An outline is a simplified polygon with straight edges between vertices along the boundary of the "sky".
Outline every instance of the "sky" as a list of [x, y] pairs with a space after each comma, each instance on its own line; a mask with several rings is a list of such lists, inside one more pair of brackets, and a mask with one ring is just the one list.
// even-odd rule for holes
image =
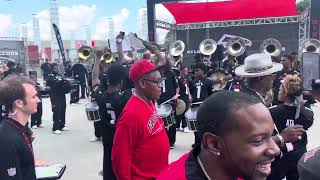
[[[85, 39], [86, 35], [85, 26], [89, 24], [92, 39], [106, 40], [107, 27], [105, 22], [106, 17], [113, 17], [116, 22], [115, 27], [116, 32], [120, 31], [131, 32], [138, 32], [139, 30], [138, 23], [139, 13], [143, 7], [146, 7], [146, 0], [56, 0], [59, 8], [60, 30], [63, 39], [71, 39], [71, 37], [78, 39]], [[15, 37], [21, 35], [16, 33], [21, 31], [21, 24], [26, 23], [28, 27], [28, 33], [29, 39], [33, 39], [32, 23], [33, 15], [34, 13], [39, 19], [41, 40], [51, 40], [50, 26], [49, 0], [0, 0], [0, 37]], [[157, 18], [168, 21], [172, 21], [172, 17], [163, 6], [161, 7], [157, 7]]]
[[[91, 32], [91, 39], [105, 40], [107, 29], [105, 17], [113, 17], [116, 22], [116, 33], [121, 30], [127, 32], [135, 32], [139, 34], [139, 30], [138, 21], [141, 8], [146, 7], [146, 0], [56, 0], [59, 7], [60, 31], [63, 39], [78, 39], [76, 40], [86, 39], [86, 32], [84, 27], [89, 24]], [[26, 23], [28, 27], [28, 36], [30, 40], [33, 40], [32, 20], [35, 13], [39, 19], [41, 40], [51, 40], [50, 26], [49, 0], [0, 0], [0, 37], [12, 37], [21, 36], [21, 24]], [[174, 23], [174, 20], [171, 14], [161, 5], [156, 6], [156, 19], [162, 20], [168, 22]], [[164, 39], [166, 32], [165, 30], [158, 30], [159, 39]], [[217, 1], [226, 1], [224, 0], [214, 0]]]

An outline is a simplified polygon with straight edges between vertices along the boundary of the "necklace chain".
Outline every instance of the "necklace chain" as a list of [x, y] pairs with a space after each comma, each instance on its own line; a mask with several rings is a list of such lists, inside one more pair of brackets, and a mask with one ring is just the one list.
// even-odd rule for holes
[[157, 115], [157, 111], [155, 107], [153, 105], [151, 109], [150, 106], [137, 92], [133, 92], [133, 95], [140, 99], [142, 102], [143, 100], [143, 102], [148, 108], [152, 113], [156, 113]]
[[201, 161], [199, 156], [197, 156], [197, 160], [204, 174], [208, 180], [213, 180], [215, 179], [211, 179], [207, 172], [206, 171]]

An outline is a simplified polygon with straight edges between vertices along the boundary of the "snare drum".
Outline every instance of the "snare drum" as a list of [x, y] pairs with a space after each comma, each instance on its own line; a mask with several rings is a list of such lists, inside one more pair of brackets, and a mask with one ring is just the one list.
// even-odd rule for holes
[[85, 105], [85, 109], [88, 121], [95, 122], [100, 121], [101, 119], [99, 111], [99, 107], [95, 102], [91, 102]]
[[163, 120], [165, 127], [168, 128], [174, 124], [175, 123], [174, 116], [172, 109], [172, 106], [168, 104], [163, 104], [159, 106], [156, 106], [157, 110], [157, 111], [159, 115]]
[[196, 108], [191, 108], [186, 111], [185, 116], [187, 124], [188, 127], [190, 131], [197, 132], [196, 125], [196, 118], [199, 107], [194, 107]]

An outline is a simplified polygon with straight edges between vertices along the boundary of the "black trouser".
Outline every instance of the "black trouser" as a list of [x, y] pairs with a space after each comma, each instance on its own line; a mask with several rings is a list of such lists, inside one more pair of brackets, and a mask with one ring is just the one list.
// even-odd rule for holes
[[81, 98], [85, 98], [86, 96], [86, 84], [82, 84], [80, 85], [81, 87]]
[[40, 102], [39, 104], [38, 102], [37, 111], [37, 112], [31, 115], [31, 127], [34, 126], [38, 126], [42, 124], [42, 102]]
[[176, 128], [180, 128], [180, 124], [182, 124], [181, 128], [182, 127], [183, 128], [187, 127], [187, 123], [185, 118], [185, 114], [184, 113], [181, 115], [177, 115], [176, 118]]
[[72, 87], [72, 92], [70, 94], [70, 104], [79, 102], [79, 89], [80, 91], [79, 85], [75, 85], [77, 86]]
[[52, 105], [53, 117], [53, 127], [52, 129], [53, 131], [60, 130], [65, 127], [65, 123], [66, 105], [66, 99], [65, 94], [51, 94], [50, 97]]
[[113, 171], [112, 164], [111, 156], [113, 143], [113, 140], [115, 132], [116, 129], [114, 125], [108, 125], [102, 124], [101, 126], [102, 140], [104, 149], [103, 158], [103, 179], [106, 180], [116, 180], [116, 178]]
[[101, 133], [102, 129], [102, 122], [100, 121], [96, 122], [94, 122], [94, 133], [97, 138], [101, 138], [102, 136], [102, 131]]
[[299, 160], [306, 151], [306, 148], [303, 148], [303, 149], [296, 151], [293, 156], [292, 153], [290, 155], [286, 154], [284, 155], [279, 159], [273, 162], [271, 168], [271, 173], [268, 177], [267, 180], [282, 180], [285, 176], [286, 178], [286, 180], [297, 180], [299, 179], [299, 175], [297, 169], [297, 164]]
[[169, 127], [169, 129], [166, 128], [167, 135], [169, 140], [170, 146], [173, 146], [175, 144], [176, 138], [176, 127], [174, 123], [173, 125]]

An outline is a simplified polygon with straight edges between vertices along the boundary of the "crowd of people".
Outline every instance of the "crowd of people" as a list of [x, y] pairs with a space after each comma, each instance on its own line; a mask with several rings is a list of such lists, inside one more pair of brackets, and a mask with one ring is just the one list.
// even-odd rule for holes
[[[309, 105], [317, 103], [311, 93], [303, 90], [299, 66], [292, 67], [296, 60], [294, 54], [282, 56], [280, 62], [275, 58], [267, 54], [258, 53], [247, 56], [239, 66], [234, 66], [232, 57], [227, 59], [222, 69], [215, 62], [207, 61], [208, 56], [201, 56], [189, 68], [182, 63], [177, 67], [172, 65], [172, 60], [167, 58], [159, 46], [147, 43], [143, 58], [138, 60], [122, 51], [121, 41], [117, 41], [118, 55], [117, 60], [111, 63], [102, 62], [103, 50], [96, 50], [95, 54], [96, 60], [89, 73], [80, 60], [76, 65], [65, 64], [65, 74], [59, 74], [59, 64], [46, 62], [41, 67], [52, 106], [53, 118], [52, 132], [58, 136], [69, 129], [66, 125], [66, 92], [61, 80], [72, 77], [77, 83], [78, 90], [72, 91], [70, 103], [76, 103], [90, 94], [91, 100], [98, 103], [101, 120], [94, 123], [94, 136], [92, 142], [101, 140], [103, 145], [103, 180], [135, 180], [184, 180], [214, 180], [261, 180], [265, 179], [278, 180], [285, 178], [289, 180], [308, 180], [317, 179], [318, 149], [306, 153], [308, 138], [306, 132], [313, 124], [314, 115]], [[32, 129], [43, 128], [42, 121], [41, 87], [37, 82], [37, 74], [30, 73], [29, 78], [16, 74], [9, 62], [0, 82], [0, 103], [3, 108], [0, 125], [0, 180], [12, 179], [35, 180], [35, 164], [32, 144], [33, 136]], [[169, 165], [169, 150], [175, 148], [177, 130], [194, 132], [194, 141], [190, 151]], [[197, 108], [196, 129], [188, 127], [188, 121], [185, 117], [187, 109]], [[161, 117], [158, 107], [165, 104], [172, 108], [169, 117]], [[176, 111], [178, 99], [186, 103], [186, 108], [178, 115]], [[214, 80], [210, 77], [217, 72], [225, 74], [222, 80]], [[214, 89], [215, 85], [220, 85], [226, 83], [223, 90]], [[27, 121], [31, 115], [30, 126]]]

